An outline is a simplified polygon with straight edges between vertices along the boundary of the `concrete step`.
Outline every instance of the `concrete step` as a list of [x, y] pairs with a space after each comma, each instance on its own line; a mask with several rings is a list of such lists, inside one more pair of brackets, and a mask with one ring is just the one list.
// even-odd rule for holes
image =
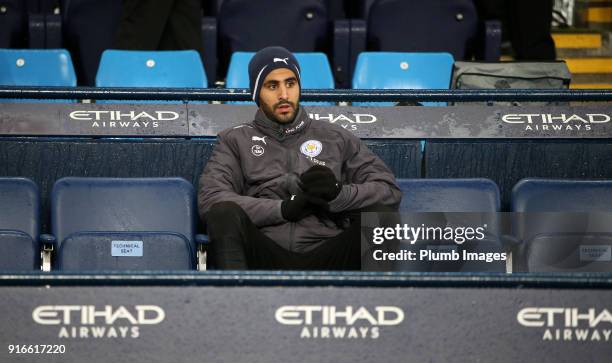
[[591, 24], [612, 23], [612, 1], [594, 1], [590, 3], [588, 8], [586, 12], [586, 19], [590, 25]]
[[565, 58], [565, 60], [571, 73], [574, 74], [599, 74], [612, 73], [612, 57], [594, 57], [590, 58]]
[[557, 32], [552, 34], [556, 49], [598, 49], [602, 47], [602, 34], [598, 32], [593, 33], [594, 32]]
[[575, 83], [571, 83], [570, 86], [571, 89], [612, 89], [612, 83], [581, 83], [577, 84]]
[[612, 57], [612, 32], [608, 31], [594, 31], [586, 29], [567, 29], [565, 30], [557, 30], [552, 33], [556, 48], [557, 57], [561, 59], [570, 58], [595, 57]]
[[585, 24], [589, 29], [606, 30], [612, 30], [612, 0], [582, 0], [577, 3], [579, 18], [578, 23]]
[[572, 74], [572, 80], [569, 88], [580, 89], [590, 88], [597, 89], [612, 89], [612, 73], [605, 74]]

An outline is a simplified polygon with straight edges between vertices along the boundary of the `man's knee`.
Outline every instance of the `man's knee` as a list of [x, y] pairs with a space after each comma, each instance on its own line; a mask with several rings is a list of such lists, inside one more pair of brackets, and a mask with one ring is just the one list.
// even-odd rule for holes
[[212, 223], [235, 221], [247, 217], [243, 209], [237, 203], [229, 201], [224, 201], [222, 202], [215, 203], [205, 215], [206, 223], [208, 225]]
[[216, 217], [225, 217], [232, 216], [238, 214], [244, 213], [244, 211], [237, 203], [230, 201], [224, 201], [213, 204], [208, 213], [208, 214]]

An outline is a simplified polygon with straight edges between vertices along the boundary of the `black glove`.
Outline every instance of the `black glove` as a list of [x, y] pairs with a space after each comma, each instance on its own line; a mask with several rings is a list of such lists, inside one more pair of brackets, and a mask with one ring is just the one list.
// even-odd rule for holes
[[307, 196], [302, 193], [300, 193], [291, 196], [281, 202], [281, 213], [283, 218], [289, 221], [295, 222], [300, 220], [309, 215], [312, 214], [312, 209], [309, 201]]
[[342, 185], [336, 179], [332, 170], [324, 166], [315, 165], [300, 175], [301, 187], [308, 196], [322, 199], [327, 202], [328, 202], [336, 198], [340, 192]]

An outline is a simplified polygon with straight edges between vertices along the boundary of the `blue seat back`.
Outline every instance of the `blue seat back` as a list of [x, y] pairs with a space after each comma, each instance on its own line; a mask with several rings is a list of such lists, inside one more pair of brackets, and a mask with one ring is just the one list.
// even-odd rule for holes
[[[483, 253], [500, 254], [504, 252], [500, 237], [500, 228], [499, 217], [496, 213], [500, 211], [500, 197], [497, 185], [488, 179], [397, 179], [403, 195], [399, 210], [401, 214], [402, 223], [408, 226], [431, 228], [475, 228], [482, 228], [483, 237], [459, 242], [441, 239], [436, 234], [414, 243], [399, 242], [399, 249], [414, 251], [418, 255], [425, 250], [436, 252], [449, 252], [454, 251], [461, 257], [464, 251], [470, 253]], [[457, 260], [439, 261], [418, 260], [400, 263], [396, 266], [402, 270], [426, 272], [450, 272], [491, 271], [504, 272], [506, 268], [505, 260], [491, 261], [466, 260], [462, 257]]]
[[423, 52], [447, 52], [452, 54], [455, 59], [462, 60], [470, 57], [472, 53], [478, 28], [478, 19], [473, 0], [379, 0], [372, 4], [369, 10], [367, 30], [367, 50], [374, 51]]
[[[301, 85], [302, 89], [332, 89], [335, 87], [331, 68], [326, 55], [320, 52], [298, 52], [293, 54], [295, 55], [301, 68]], [[255, 53], [253, 52], [235, 52], [232, 56], [228, 70], [226, 81], [226, 88], [249, 88], [248, 65]]]
[[263, 1], [241, 0], [224, 0], [217, 15], [220, 50], [219, 58], [221, 72], [226, 70], [231, 56], [234, 52], [243, 51], [253, 52], [268, 46], [275, 45], [282, 46], [294, 52], [304, 52], [325, 51], [330, 49], [330, 21], [325, 3], [319, 0], [271, 0]]
[[[388, 52], [366, 52], [359, 54], [353, 77], [352, 85], [353, 89], [449, 89], [451, 80], [452, 68], [454, 61], [452, 55], [448, 53], [410, 53]], [[390, 106], [394, 103], [368, 103], [362, 105], [385, 105]]]
[[105, 50], [102, 56], [96, 77], [96, 86], [101, 87], [184, 87], [207, 88], [207, 80], [199, 53], [193, 50], [173, 51], [143, 51]]
[[40, 251], [38, 242], [40, 231], [40, 222], [39, 218], [40, 210], [40, 199], [38, 187], [31, 180], [24, 178], [0, 178], [0, 245], [3, 251], [0, 255], [0, 270], [31, 270], [39, 267]]
[[76, 86], [76, 78], [70, 54], [65, 49], [0, 49], [0, 80], [0, 85], [19, 86]]
[[512, 190], [512, 211], [518, 212], [612, 212], [612, 180], [577, 180], [527, 178], [519, 181]]
[[[333, 89], [335, 86], [332, 71], [327, 57], [324, 53], [316, 52], [310, 53], [294, 53], [300, 65], [301, 73], [301, 89]], [[237, 52], [232, 55], [229, 66], [226, 79], [226, 88], [249, 88], [249, 84], [248, 65], [255, 53], [253, 52]], [[301, 104], [310, 105], [330, 105], [333, 103], [325, 103], [307, 102]]]
[[515, 213], [514, 234], [522, 240], [520, 260], [521, 267], [528, 271], [547, 272], [561, 271], [586, 272], [612, 271], [612, 226], [610, 222], [612, 215], [612, 180], [574, 180], [527, 178], [518, 182], [512, 190], [512, 209]]
[[500, 212], [500, 198], [498, 186], [490, 179], [475, 178], [473, 179], [398, 179], [397, 181], [403, 193], [403, 197], [400, 206], [400, 211], [405, 212]]
[[[51, 222], [52, 230], [58, 241], [58, 267], [62, 269], [86, 269], [91, 266], [107, 269], [159, 269], [160, 266], [170, 268], [193, 268], [195, 246], [194, 238], [197, 211], [195, 205], [195, 193], [191, 184], [182, 178], [88, 178], [68, 177], [58, 180], [54, 185], [51, 197]], [[126, 258], [111, 256], [112, 241], [144, 241], [144, 259]]]

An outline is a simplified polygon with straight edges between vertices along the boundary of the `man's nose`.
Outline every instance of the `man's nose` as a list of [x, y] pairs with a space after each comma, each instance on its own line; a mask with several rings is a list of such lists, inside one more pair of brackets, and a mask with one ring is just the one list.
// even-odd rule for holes
[[286, 86], [285, 85], [281, 85], [279, 88], [279, 99], [284, 99], [285, 101], [288, 97], [288, 91]]

